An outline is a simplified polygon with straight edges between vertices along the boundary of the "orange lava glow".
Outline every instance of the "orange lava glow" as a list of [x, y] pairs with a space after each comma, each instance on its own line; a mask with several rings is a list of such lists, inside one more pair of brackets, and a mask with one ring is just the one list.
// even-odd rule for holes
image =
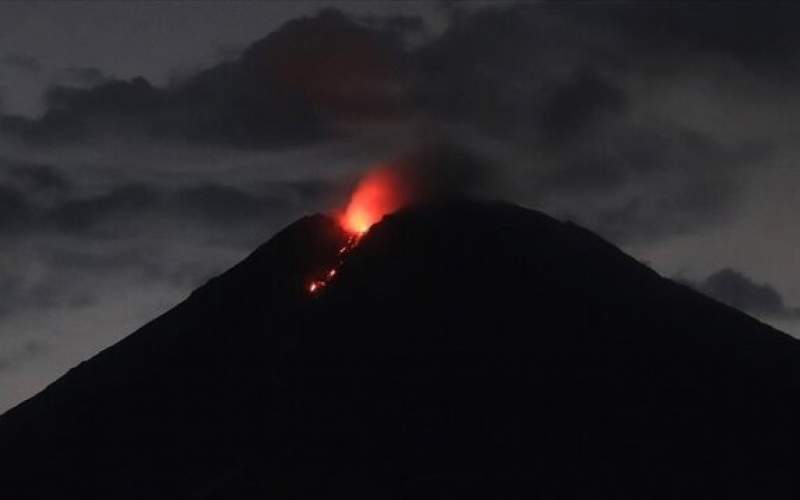
[[365, 233], [386, 214], [398, 210], [405, 202], [405, 193], [402, 187], [401, 177], [387, 168], [383, 168], [371, 172], [359, 183], [343, 213], [338, 217], [342, 228], [350, 234], [344, 245], [338, 251], [338, 257], [336, 265], [328, 270], [307, 285], [308, 292], [313, 295], [319, 294], [338, 275], [339, 269], [348, 255], [358, 244]]
[[396, 175], [388, 169], [379, 169], [369, 173], [365, 178], [360, 181], [340, 219], [340, 223], [345, 230], [353, 234], [361, 235], [368, 231], [371, 226], [380, 220], [383, 216], [400, 208], [403, 203], [401, 184]]
[[330, 269], [319, 279], [310, 282], [307, 289], [309, 293], [316, 294], [329, 284], [338, 273], [338, 267], [342, 265], [344, 257], [351, 251], [353, 250], [360, 240], [360, 234], [352, 234], [347, 240], [344, 246], [338, 251], [339, 260], [336, 267]]

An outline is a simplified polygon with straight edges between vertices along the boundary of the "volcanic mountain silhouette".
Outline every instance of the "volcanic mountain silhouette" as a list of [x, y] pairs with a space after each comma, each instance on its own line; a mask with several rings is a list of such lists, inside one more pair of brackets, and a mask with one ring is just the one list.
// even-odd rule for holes
[[331, 266], [347, 236], [333, 219], [318, 215], [296, 221], [233, 268], [196, 290], [187, 300], [117, 344], [79, 365], [38, 395], [0, 417], [0, 499], [152, 499], [351, 498], [370, 499], [529, 498], [610, 499], [697, 498], [797, 498], [800, 409], [800, 343], [740, 312], [662, 277], [588, 231], [536, 212], [505, 204], [461, 201], [407, 208], [374, 225], [347, 258], [333, 281], [316, 295], [307, 293], [308, 281]]

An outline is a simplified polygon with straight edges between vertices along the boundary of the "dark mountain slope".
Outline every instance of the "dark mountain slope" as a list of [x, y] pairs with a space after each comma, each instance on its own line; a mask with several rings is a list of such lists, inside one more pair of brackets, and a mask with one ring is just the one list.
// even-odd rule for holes
[[800, 383], [800, 343], [745, 315], [661, 277], [587, 231], [534, 212], [503, 204], [457, 202], [406, 209], [373, 227], [347, 259], [330, 285], [314, 296], [305, 286], [333, 263], [346, 237], [332, 220], [318, 216], [297, 221], [234, 268], [197, 290], [187, 301], [101, 354], [74, 369], [46, 390], [0, 418], [0, 498], [205, 498], [718, 498], [796, 498], [796, 480]]

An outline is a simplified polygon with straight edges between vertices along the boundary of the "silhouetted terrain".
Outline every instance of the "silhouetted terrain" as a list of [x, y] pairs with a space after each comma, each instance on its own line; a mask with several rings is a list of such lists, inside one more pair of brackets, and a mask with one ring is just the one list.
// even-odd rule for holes
[[350, 255], [331, 284], [314, 296], [306, 292], [307, 283], [334, 262], [346, 237], [333, 220], [323, 216], [305, 218], [288, 227], [238, 265], [194, 292], [185, 302], [73, 370], [32, 399], [0, 417], [0, 499], [139, 499], [362, 498], [366, 499], [467, 498], [506, 499], [797, 498], [800, 408], [800, 343], [735, 310], [663, 278], [588, 231], [529, 210], [503, 204], [454, 202], [407, 209], [374, 226]]

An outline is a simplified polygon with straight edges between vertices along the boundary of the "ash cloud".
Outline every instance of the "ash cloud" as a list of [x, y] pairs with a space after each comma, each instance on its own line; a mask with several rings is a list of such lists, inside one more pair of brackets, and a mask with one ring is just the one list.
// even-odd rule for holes
[[429, 143], [401, 156], [390, 163], [389, 168], [400, 181], [406, 194], [406, 204], [435, 202], [451, 198], [475, 196], [486, 193], [491, 181], [490, 173], [494, 167], [491, 161], [474, 151], [451, 142], [442, 141]]

